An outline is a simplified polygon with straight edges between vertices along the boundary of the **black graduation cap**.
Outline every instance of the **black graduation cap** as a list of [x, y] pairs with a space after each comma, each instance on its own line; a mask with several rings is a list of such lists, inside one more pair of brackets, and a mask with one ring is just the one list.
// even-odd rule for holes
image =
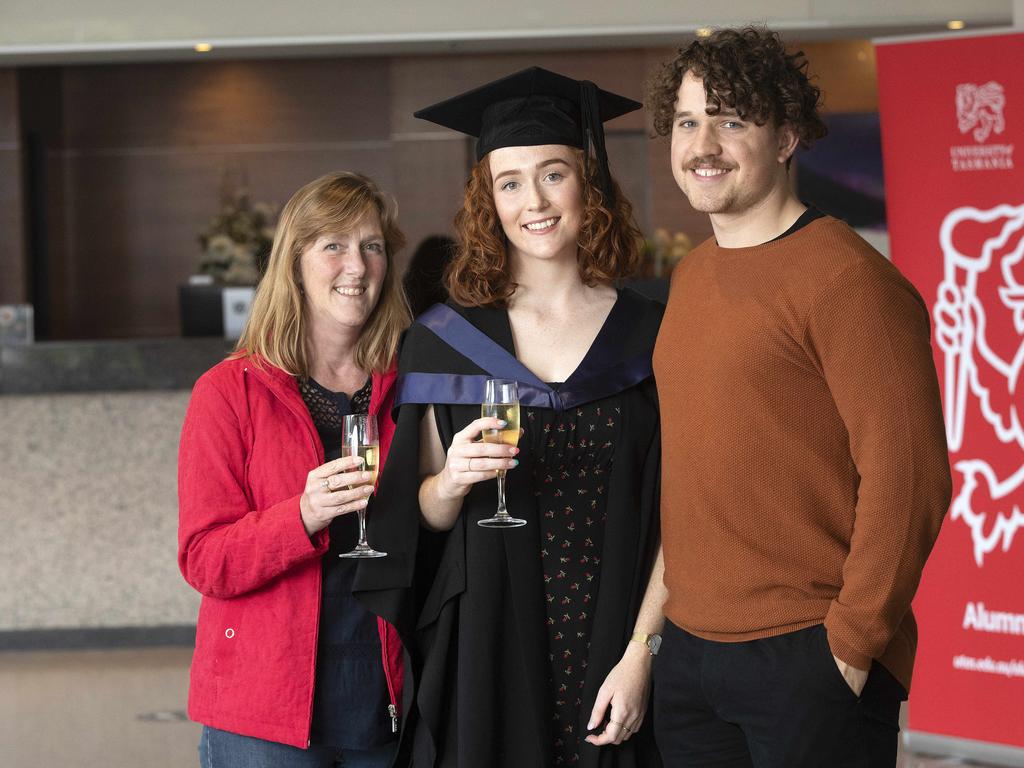
[[548, 144], [568, 145], [585, 150], [588, 163], [591, 152], [597, 160], [599, 181], [607, 207], [613, 199], [604, 138], [603, 122], [639, 109], [642, 103], [601, 89], [589, 81], [581, 81], [538, 67], [531, 67], [415, 112], [415, 116], [478, 138], [476, 153], [478, 161], [494, 149], [513, 146], [532, 146]]

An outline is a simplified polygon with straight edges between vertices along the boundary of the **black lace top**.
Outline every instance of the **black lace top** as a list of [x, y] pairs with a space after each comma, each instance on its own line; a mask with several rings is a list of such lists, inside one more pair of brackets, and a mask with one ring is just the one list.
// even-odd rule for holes
[[[311, 378], [299, 381], [299, 390], [323, 442], [326, 462], [340, 456], [341, 446], [340, 435], [344, 415], [368, 413], [371, 394], [371, 379], [367, 379], [363, 387], [350, 397], [343, 392], [332, 392]], [[324, 440], [326, 431], [328, 439]]]

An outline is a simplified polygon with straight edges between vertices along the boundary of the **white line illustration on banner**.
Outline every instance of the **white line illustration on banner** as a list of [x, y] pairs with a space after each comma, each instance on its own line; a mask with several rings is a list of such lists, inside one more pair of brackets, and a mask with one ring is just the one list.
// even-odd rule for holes
[[[1004, 445], [1016, 444], [1024, 459], [1024, 428], [1015, 403], [1024, 399], [1024, 386], [1018, 391], [1024, 359], [1024, 343], [1018, 344], [1010, 361], [994, 351], [986, 334], [987, 322], [985, 307], [978, 295], [978, 278], [987, 272], [997, 258], [1001, 281], [997, 292], [1004, 307], [1012, 313], [1013, 329], [1024, 342], [1024, 284], [1017, 281], [1013, 270], [1024, 258], [1024, 237], [1019, 237], [1016, 246], [1004, 253], [1007, 245], [1024, 227], [1024, 206], [1001, 205], [986, 211], [967, 206], [952, 210], [943, 220], [939, 237], [944, 260], [944, 276], [933, 311], [936, 341], [944, 356], [944, 414], [950, 451], [959, 451], [964, 443], [968, 392], [975, 398], [983, 418]], [[977, 458], [958, 461], [953, 465], [963, 480], [951, 507], [951, 519], [963, 521], [971, 531], [975, 563], [982, 568], [985, 557], [999, 547], [1006, 553], [1024, 522], [1020, 502], [1024, 497], [1024, 463], [1006, 478], [1000, 479], [989, 463]], [[955, 228], [963, 224], [988, 226], [995, 234], [984, 241], [978, 254], [963, 254], [954, 243]], [[973, 494], [982, 481], [989, 499], [1011, 509], [977, 510]], [[995, 518], [984, 532], [989, 515]]]

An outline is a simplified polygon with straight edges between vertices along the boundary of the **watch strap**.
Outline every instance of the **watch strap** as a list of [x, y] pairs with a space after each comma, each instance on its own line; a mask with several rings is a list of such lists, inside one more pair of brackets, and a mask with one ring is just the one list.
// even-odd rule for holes
[[636, 642], [644, 645], [652, 656], [657, 654], [660, 646], [661, 635], [638, 632], [634, 632], [630, 638], [630, 642]]

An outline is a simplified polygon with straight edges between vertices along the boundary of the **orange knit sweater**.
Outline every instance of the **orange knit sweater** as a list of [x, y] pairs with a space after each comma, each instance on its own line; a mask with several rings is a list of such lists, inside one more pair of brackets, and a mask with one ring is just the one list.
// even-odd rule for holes
[[865, 670], [876, 658], [909, 690], [917, 634], [910, 603], [949, 502], [951, 484], [938, 386], [930, 345], [928, 311], [916, 289], [887, 261], [843, 223], [826, 216], [780, 240], [748, 248], [722, 249], [711, 239], [690, 253], [675, 269], [670, 297], [654, 356], [662, 419], [663, 460], [662, 521], [669, 620], [691, 633], [715, 641], [742, 641], [781, 634], [824, 622], [834, 656]]

